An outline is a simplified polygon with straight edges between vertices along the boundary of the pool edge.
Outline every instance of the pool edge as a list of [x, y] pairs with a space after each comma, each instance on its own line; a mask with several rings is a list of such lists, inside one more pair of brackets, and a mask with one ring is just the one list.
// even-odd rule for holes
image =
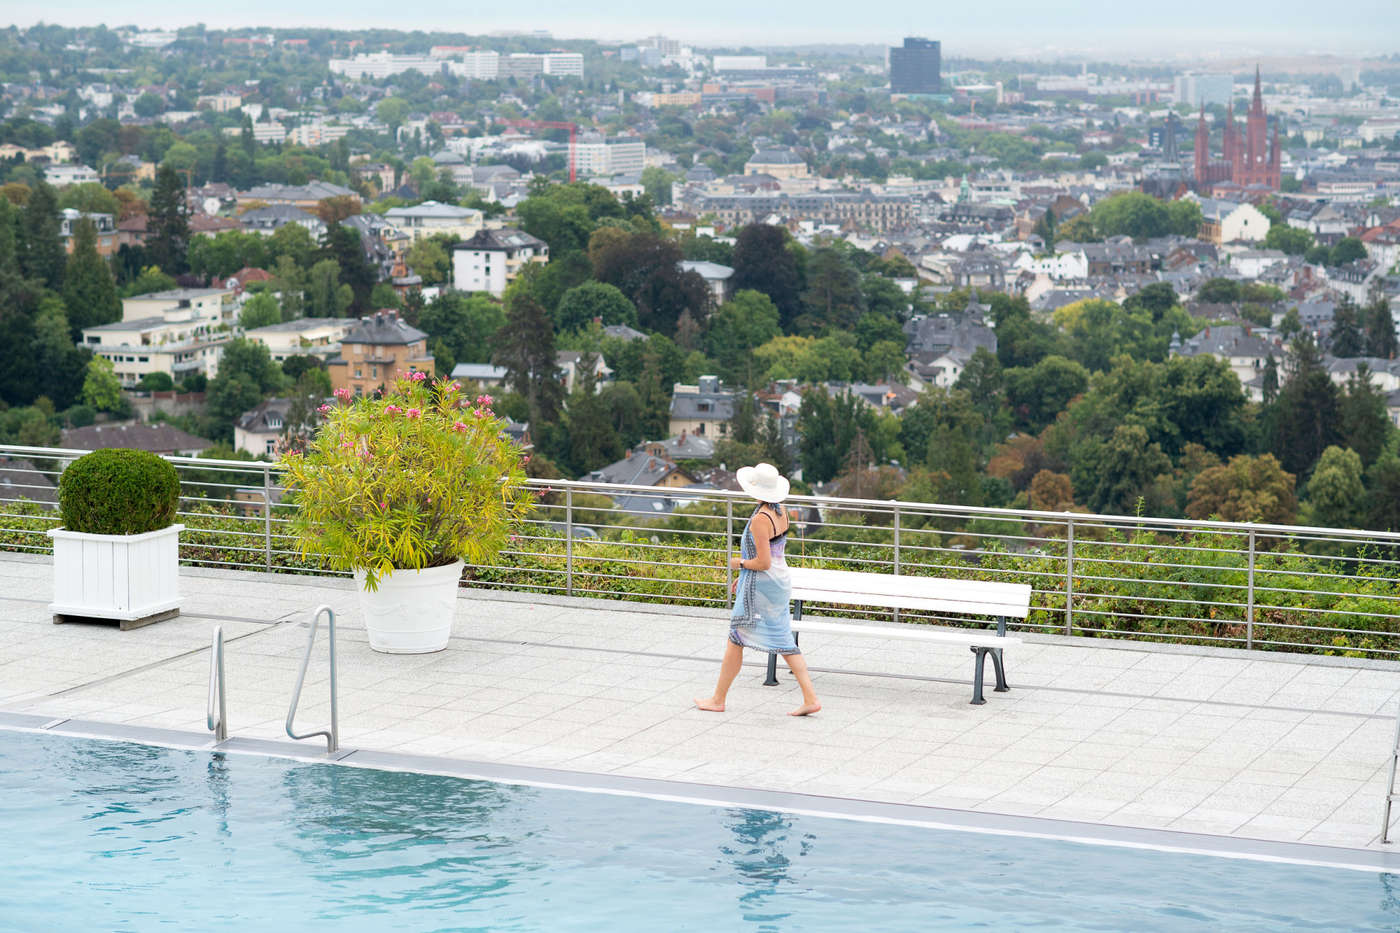
[[820, 817], [996, 835], [1059, 840], [1086, 844], [1363, 871], [1400, 873], [1400, 851], [1303, 843], [1059, 819], [763, 789], [710, 784], [346, 747], [329, 756], [310, 745], [288, 741], [234, 737], [218, 744], [208, 733], [0, 711], [0, 731], [63, 735], [67, 737], [130, 742], [182, 750], [266, 756], [302, 762], [428, 774], [546, 788], [637, 797], [712, 807], [740, 807]]

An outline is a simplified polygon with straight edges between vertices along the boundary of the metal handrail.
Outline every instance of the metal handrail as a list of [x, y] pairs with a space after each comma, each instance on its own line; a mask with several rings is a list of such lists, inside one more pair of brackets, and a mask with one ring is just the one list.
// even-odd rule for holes
[[[338, 725], [335, 634], [335, 613], [328, 605], [322, 605], [313, 611], [307, 644], [292, 697], [286, 721], [286, 733], [297, 741], [323, 735], [327, 741], [327, 754], [333, 753], [339, 748]], [[323, 613], [328, 617], [330, 711], [330, 729], [298, 734], [293, 729], [293, 724], [321, 617]]]
[[1388, 785], [1384, 801], [1380, 842], [1384, 844], [1390, 843], [1388, 838], [1391, 820], [1392, 805], [1396, 797], [1395, 788], [1397, 773], [1397, 765], [1400, 761], [1400, 712], [1398, 710], [1395, 731], [1390, 759]]
[[220, 743], [228, 739], [228, 730], [224, 664], [224, 644], [222, 626], [216, 625], [213, 630], [210, 661], [209, 685], [206, 716], [207, 728], [214, 732], [215, 741]]

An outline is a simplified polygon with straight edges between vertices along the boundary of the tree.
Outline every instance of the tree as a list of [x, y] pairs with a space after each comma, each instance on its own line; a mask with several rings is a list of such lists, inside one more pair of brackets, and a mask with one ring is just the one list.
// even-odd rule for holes
[[814, 249], [809, 258], [807, 273], [807, 288], [803, 295], [809, 330], [819, 330], [825, 327], [851, 329], [865, 309], [864, 297], [861, 290], [859, 272], [841, 251], [829, 246]]
[[785, 331], [789, 331], [802, 309], [803, 278], [796, 258], [795, 247], [785, 229], [763, 224], [751, 224], [740, 230], [734, 248], [734, 265], [733, 286], [736, 290], [751, 289], [767, 295], [779, 310], [781, 325]]
[[1171, 231], [1171, 217], [1165, 204], [1152, 196], [1139, 192], [1130, 191], [1113, 195], [1101, 201], [1092, 208], [1090, 215], [1096, 234], [1101, 237], [1125, 235], [1141, 240], [1165, 235]]
[[323, 260], [332, 260], [337, 264], [340, 282], [351, 289], [354, 308], [361, 312], [372, 310], [369, 299], [373, 288], [378, 279], [376, 271], [367, 258], [361, 235], [355, 228], [336, 224], [328, 227], [322, 252]]
[[639, 323], [643, 328], [673, 335], [681, 316], [688, 311], [696, 322], [704, 319], [710, 294], [705, 282], [696, 272], [680, 270], [681, 252], [674, 242], [651, 233], [637, 233], [604, 246], [595, 262], [595, 272], [599, 280], [616, 286], [636, 307]]
[[612, 423], [612, 414], [607, 401], [597, 394], [594, 373], [595, 354], [586, 351], [580, 359], [580, 376], [575, 390], [569, 398], [567, 420], [571, 464], [576, 474], [582, 474], [620, 459], [623, 451], [620, 439]]
[[122, 306], [108, 265], [97, 252], [97, 229], [90, 219], [82, 218], [76, 226], [73, 251], [67, 262], [63, 285], [63, 295], [73, 339], [79, 339], [83, 328], [121, 320]]
[[165, 108], [165, 104], [163, 98], [150, 91], [146, 91], [136, 98], [132, 106], [138, 117], [151, 118], [163, 112]]
[[1241, 454], [1231, 457], [1228, 463], [1208, 468], [1199, 473], [1190, 484], [1185, 514], [1194, 519], [1216, 519], [1226, 521], [1284, 524], [1295, 520], [1297, 505], [1294, 489], [1295, 477], [1285, 471], [1273, 455], [1266, 454], [1256, 457]]
[[375, 115], [379, 121], [389, 126], [391, 133], [396, 133], [409, 112], [410, 106], [407, 101], [400, 97], [390, 96], [380, 101], [375, 107]]
[[307, 309], [310, 317], [345, 317], [354, 303], [354, 293], [349, 285], [341, 284], [341, 271], [338, 261], [328, 258], [316, 262], [308, 272], [306, 281]]
[[561, 333], [572, 333], [586, 328], [596, 320], [604, 326], [619, 325], [635, 326], [638, 322], [637, 311], [631, 301], [616, 286], [603, 282], [586, 282], [566, 290], [559, 301], [553, 317], [557, 331]]
[[1271, 405], [1277, 398], [1279, 387], [1279, 374], [1277, 364], [1271, 352], [1266, 361], [1261, 379], [1262, 402], [1266, 406]]
[[1307, 230], [1290, 226], [1285, 223], [1277, 223], [1272, 225], [1267, 233], [1263, 244], [1265, 249], [1278, 249], [1289, 255], [1303, 255], [1315, 245], [1313, 235]]
[[825, 482], [835, 477], [846, 459], [858, 429], [868, 436], [873, 416], [855, 396], [849, 393], [843, 393], [833, 399], [822, 389], [812, 389], [804, 393], [798, 416], [797, 429], [800, 439], [800, 453], [805, 479], [811, 483]]
[[428, 343], [441, 373], [448, 374], [457, 363], [485, 363], [490, 357], [493, 337], [506, 324], [506, 316], [499, 301], [485, 294], [464, 295], [449, 291], [426, 305], [420, 313], [418, 325], [429, 337]]
[[35, 321], [19, 307], [0, 304], [0, 401], [8, 405], [25, 405], [33, 401], [37, 394], [36, 363], [32, 349], [34, 339]]
[[1198, 234], [1203, 218], [1199, 203], [1190, 200], [1180, 199], [1169, 202], [1166, 206], [1168, 218], [1168, 232], [1179, 236], [1194, 237]]
[[1349, 236], [1340, 240], [1331, 248], [1329, 256], [1329, 264], [1335, 266], [1342, 266], [1367, 257], [1365, 246], [1359, 238]]
[[674, 175], [656, 166], [648, 166], [642, 171], [640, 180], [648, 197], [658, 206], [669, 206], [672, 198], [671, 187], [675, 179]]
[[[194, 237], [186, 251], [190, 271], [194, 274], [206, 277], [226, 278], [245, 268], [263, 268], [269, 263], [268, 239], [257, 234], [238, 231], [226, 231], [212, 237], [202, 236]], [[287, 224], [303, 229], [299, 224]]]
[[280, 366], [273, 362], [268, 349], [264, 344], [243, 338], [236, 338], [225, 345], [217, 376], [208, 383], [206, 398], [209, 413], [216, 422], [215, 440], [232, 437], [233, 423], [241, 414], [256, 406], [266, 395], [284, 388], [287, 380]]
[[1366, 474], [1366, 494], [1363, 507], [1366, 527], [1370, 529], [1390, 531], [1400, 531], [1400, 458], [1393, 453], [1386, 453], [1373, 464]]
[[148, 234], [146, 249], [152, 261], [164, 272], [171, 275], [178, 275], [188, 270], [187, 255], [190, 237], [184, 185], [175, 169], [166, 163], [157, 170], [148, 216]]
[[1329, 527], [1355, 527], [1360, 515], [1364, 497], [1361, 458], [1355, 451], [1333, 445], [1324, 450], [1308, 483], [1306, 492], [1311, 523]]
[[1171, 471], [1171, 461], [1156, 442], [1149, 442], [1148, 432], [1139, 424], [1122, 424], [1117, 427], [1107, 442], [1097, 446], [1088, 472], [1093, 478], [1086, 500], [1091, 510], [1119, 514], [1132, 514], [1136, 509], [1138, 499], [1146, 495], [1156, 478]]
[[155, 266], [146, 266], [138, 276], [122, 289], [124, 297], [132, 297], [170, 290], [175, 288], [177, 284], [174, 278], [166, 274]]
[[120, 214], [121, 206], [116, 196], [99, 182], [90, 182], [65, 186], [58, 196], [58, 205], [60, 209], [72, 209], [84, 213], [110, 214], [115, 218]]
[[507, 370], [507, 380], [515, 391], [525, 398], [529, 406], [532, 423], [556, 422], [562, 398], [562, 387], [557, 377], [558, 371], [553, 330], [545, 310], [524, 290], [507, 289], [506, 302], [506, 323], [495, 335], [493, 361]]
[[414, 243], [407, 252], [406, 259], [407, 263], [423, 280], [424, 284], [437, 285], [447, 283], [451, 270], [451, 258], [440, 243], [430, 238], [423, 238]]
[[1393, 315], [1384, 294], [1380, 293], [1368, 304], [1364, 312], [1365, 343], [1367, 355], [1383, 359], [1394, 359], [1400, 351]]
[[1017, 425], [1033, 433], [1038, 433], [1066, 408], [1071, 400], [1085, 391], [1089, 384], [1089, 373], [1080, 363], [1053, 354], [1041, 360], [1032, 367], [1003, 370], [1006, 388], [1006, 398]]
[[49, 398], [58, 409], [67, 409], [77, 401], [83, 388], [90, 351], [74, 344], [63, 300], [51, 295], [42, 300], [34, 324], [34, 336], [32, 350], [38, 394]]
[[1341, 445], [1357, 452], [1364, 466], [1369, 466], [1379, 457], [1393, 428], [1387, 415], [1386, 394], [1376, 386], [1369, 368], [1363, 362], [1349, 378], [1339, 403], [1341, 423]]
[[1326, 448], [1340, 442], [1340, 392], [1321, 365], [1316, 348], [1310, 339], [1303, 337], [1294, 342], [1289, 375], [1269, 413], [1272, 430], [1272, 450], [1287, 471], [1301, 477], [1308, 473]]
[[281, 257], [287, 257], [299, 267], [306, 268], [312, 264], [317, 245], [309, 230], [301, 224], [289, 223], [278, 228], [266, 240], [268, 263], [276, 264]]
[[282, 322], [282, 314], [280, 305], [273, 295], [267, 292], [261, 292], [248, 299], [244, 304], [239, 315], [239, 324], [245, 331]]
[[1046, 469], [1042, 469], [1035, 474], [1031, 481], [1028, 492], [1029, 503], [1032, 509], [1043, 511], [1070, 511], [1074, 506], [1072, 481], [1069, 476]]
[[41, 180], [34, 188], [22, 210], [22, 235], [19, 241], [19, 264], [23, 276], [55, 290], [61, 287], [66, 261], [65, 247], [61, 237], [61, 222], [54, 189]]
[[1330, 333], [1330, 347], [1332, 354], [1340, 358], [1353, 358], [1363, 355], [1365, 342], [1361, 324], [1360, 311], [1349, 296], [1343, 295], [1335, 308], [1332, 327]]
[[87, 365], [80, 396], [82, 402], [99, 411], [120, 412], [125, 408], [125, 402], [120, 383], [115, 374], [113, 362], [103, 357], [94, 356]]
[[770, 299], [761, 292], [746, 289], [737, 292], [713, 313], [706, 325], [705, 348], [709, 355], [719, 363], [720, 375], [726, 382], [752, 385], [760, 374], [753, 351], [780, 335], [779, 311]]

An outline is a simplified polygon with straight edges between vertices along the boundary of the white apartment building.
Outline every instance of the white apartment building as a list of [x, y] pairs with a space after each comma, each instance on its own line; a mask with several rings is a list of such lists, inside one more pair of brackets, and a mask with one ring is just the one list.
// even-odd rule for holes
[[69, 185], [100, 182], [100, 177], [94, 169], [85, 165], [57, 164], [51, 164], [44, 169], [44, 177], [46, 182], [57, 188], [65, 187]]
[[1226, 73], [1187, 73], [1176, 77], [1174, 84], [1175, 103], [1188, 105], [1198, 109], [1204, 105], [1218, 105], [1223, 106], [1229, 104], [1233, 95], [1233, 75]]
[[442, 62], [428, 56], [393, 55], [387, 52], [376, 52], [356, 56], [350, 59], [329, 59], [329, 68], [332, 74], [340, 75], [353, 80], [362, 80], [366, 78], [383, 78], [414, 70], [427, 75], [441, 74]]
[[492, 80], [498, 77], [500, 68], [500, 54], [495, 51], [468, 51], [452, 56], [453, 60], [447, 62], [448, 73], [457, 77], [478, 80]]
[[385, 212], [385, 219], [410, 236], [414, 242], [436, 234], [456, 235], [464, 239], [471, 239], [484, 225], [484, 215], [482, 211], [434, 201], [426, 201], [417, 205], [393, 208]]
[[349, 125], [315, 122], [298, 126], [287, 133], [285, 139], [295, 144], [310, 147], [314, 147], [327, 143], [334, 142], [346, 136], [351, 129]]
[[763, 70], [767, 68], [767, 57], [762, 55], [716, 55], [713, 59], [713, 68], [715, 72]]
[[544, 263], [548, 261], [548, 246], [542, 241], [518, 229], [482, 229], [470, 239], [455, 246], [453, 253], [453, 289], [465, 292], [486, 292], [498, 296], [502, 295], [508, 283], [514, 280], [524, 265], [531, 262]]
[[123, 321], [82, 329], [83, 344], [95, 354], [112, 361], [116, 376], [124, 387], [134, 386], [147, 373], [162, 372], [178, 382], [192, 373], [202, 373], [210, 378], [216, 377], [223, 347], [234, 336], [227, 319], [232, 313], [232, 292], [219, 289], [179, 289], [123, 300]]
[[548, 75], [583, 77], [584, 69], [584, 61], [582, 53], [560, 52], [550, 52], [542, 54], [543, 64], [543, 73]]
[[1073, 280], [1088, 278], [1088, 260], [1084, 251], [1080, 249], [1066, 252], [1057, 252], [1050, 255], [1034, 255], [1029, 252], [1022, 252], [1013, 263], [1013, 269], [1029, 272], [1036, 275], [1045, 275], [1055, 280]]
[[[265, 122], [253, 122], [252, 127], [252, 135], [255, 142], [264, 145], [284, 142], [287, 136], [285, 126], [278, 121], [269, 121]], [[242, 127], [224, 127], [223, 132], [225, 136], [236, 137], [241, 136]]]
[[632, 137], [616, 137], [606, 140], [600, 134], [585, 134], [575, 145], [575, 165], [579, 175], [585, 177], [600, 176], [609, 177], [619, 175], [639, 175], [645, 167], [646, 147], [643, 139]]
[[243, 335], [248, 339], [262, 344], [267, 347], [273, 362], [281, 363], [291, 356], [308, 355], [329, 359], [339, 355], [342, 340], [347, 333], [361, 322], [355, 318], [301, 318], [249, 330]]

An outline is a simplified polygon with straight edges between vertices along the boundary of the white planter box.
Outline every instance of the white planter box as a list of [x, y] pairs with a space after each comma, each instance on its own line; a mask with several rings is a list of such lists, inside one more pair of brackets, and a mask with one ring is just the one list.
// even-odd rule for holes
[[178, 535], [184, 526], [177, 524], [159, 530], [137, 535], [100, 535], [53, 529], [48, 532], [54, 547], [54, 601], [49, 607], [58, 622], [60, 615], [118, 620], [124, 628], [135, 627], [126, 623], [154, 621], [176, 615], [180, 605], [178, 565]]
[[396, 570], [380, 576], [377, 589], [371, 593], [364, 588], [364, 572], [356, 569], [354, 576], [359, 592], [359, 603], [365, 622], [371, 648], [379, 652], [408, 654], [440, 651], [446, 648], [451, 635], [463, 563], [459, 560], [449, 565], [421, 570]]

